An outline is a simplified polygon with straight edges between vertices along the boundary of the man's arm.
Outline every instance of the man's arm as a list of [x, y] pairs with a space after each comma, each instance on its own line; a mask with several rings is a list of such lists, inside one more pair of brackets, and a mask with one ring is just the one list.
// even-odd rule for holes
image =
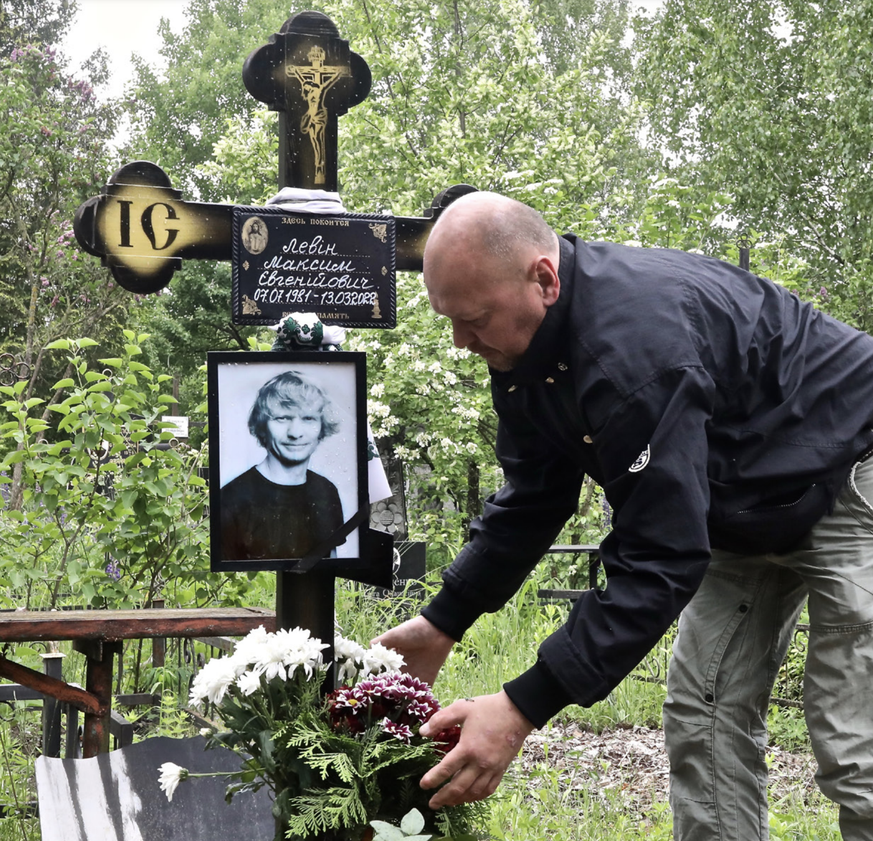
[[[610, 428], [595, 442], [607, 476], [606, 490], [619, 509], [612, 534], [602, 543], [601, 552], [609, 583], [605, 591], [589, 591], [576, 605], [567, 623], [543, 643], [537, 663], [520, 677], [506, 684], [499, 695], [472, 699], [484, 713], [475, 715], [459, 701], [433, 718], [427, 733], [458, 722], [463, 728], [459, 745], [421, 781], [426, 788], [450, 780], [432, 799], [432, 805], [446, 805], [480, 799], [493, 791], [527, 734], [571, 702], [588, 705], [606, 696], [635, 666], [663, 634], [699, 586], [709, 558], [706, 518], [708, 502], [706, 422], [710, 415], [711, 384], [704, 373], [693, 369], [670, 372], [617, 409]], [[650, 452], [644, 466], [631, 471], [641, 451]]]
[[408, 673], [433, 685], [440, 670], [454, 643], [453, 639], [441, 631], [423, 616], [417, 616], [373, 639], [371, 643], [379, 643], [398, 652], [404, 657]]
[[501, 412], [497, 438], [497, 452], [505, 477], [505, 485], [485, 501], [482, 514], [470, 524], [470, 539], [444, 574], [442, 589], [421, 613], [447, 635], [458, 641], [483, 612], [497, 612], [520, 588], [531, 571], [544, 556], [567, 521], [576, 512], [584, 475], [583, 469], [559, 451], [523, 416]]

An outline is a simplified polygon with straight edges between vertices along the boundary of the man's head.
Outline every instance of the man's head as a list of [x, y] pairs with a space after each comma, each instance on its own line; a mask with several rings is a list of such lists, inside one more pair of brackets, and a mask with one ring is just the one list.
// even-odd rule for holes
[[261, 387], [249, 415], [248, 426], [251, 433], [267, 451], [284, 464], [296, 464], [309, 460], [321, 439], [338, 432], [339, 426], [335, 408], [323, 390], [304, 375], [295, 371], [288, 371], [274, 377]]
[[476, 192], [464, 196], [454, 202], [443, 212], [429, 236], [424, 253], [424, 280], [432, 308], [452, 321], [454, 343], [483, 357], [493, 369], [504, 371], [512, 369], [527, 349], [547, 310], [557, 300], [560, 287], [558, 276], [560, 249], [557, 236], [536, 211], [520, 202], [492, 193]]

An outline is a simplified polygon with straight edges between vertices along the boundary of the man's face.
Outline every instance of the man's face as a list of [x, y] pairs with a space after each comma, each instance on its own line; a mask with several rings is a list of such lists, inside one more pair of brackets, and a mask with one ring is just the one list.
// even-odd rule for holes
[[485, 359], [489, 366], [498, 371], [508, 371], [516, 366], [543, 320], [546, 310], [538, 283], [520, 278], [496, 279], [474, 266], [467, 265], [462, 272], [435, 272], [425, 278], [430, 302], [433, 310], [451, 320], [454, 346], [467, 349]]
[[281, 463], [288, 466], [300, 464], [310, 459], [319, 443], [322, 426], [322, 408], [318, 406], [313, 408], [287, 407], [275, 407], [272, 416], [266, 423], [269, 440], [268, 451]]

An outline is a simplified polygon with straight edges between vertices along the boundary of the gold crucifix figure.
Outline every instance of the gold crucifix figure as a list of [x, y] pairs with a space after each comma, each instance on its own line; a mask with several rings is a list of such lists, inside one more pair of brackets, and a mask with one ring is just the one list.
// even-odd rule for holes
[[301, 120], [301, 131], [308, 136], [313, 148], [315, 160], [315, 183], [321, 184], [325, 183], [325, 166], [326, 154], [325, 137], [328, 115], [324, 97], [340, 78], [350, 76], [350, 69], [346, 66], [330, 66], [324, 64], [326, 52], [323, 48], [316, 45], [311, 48], [308, 54], [310, 65], [296, 65], [286, 66], [286, 75], [299, 81], [302, 87], [302, 94], [307, 104], [307, 110]]

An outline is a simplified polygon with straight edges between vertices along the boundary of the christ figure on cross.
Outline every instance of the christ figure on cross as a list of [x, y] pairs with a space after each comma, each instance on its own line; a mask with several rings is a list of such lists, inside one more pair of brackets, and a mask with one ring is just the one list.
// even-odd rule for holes
[[307, 104], [307, 110], [301, 120], [301, 131], [309, 136], [315, 156], [315, 183], [325, 183], [325, 135], [328, 113], [324, 103], [326, 94], [340, 78], [351, 75], [347, 66], [330, 66], [324, 64], [325, 50], [319, 46], [315, 46], [308, 53], [310, 66], [294, 65], [285, 67], [287, 76], [297, 79], [301, 83], [303, 96]]

